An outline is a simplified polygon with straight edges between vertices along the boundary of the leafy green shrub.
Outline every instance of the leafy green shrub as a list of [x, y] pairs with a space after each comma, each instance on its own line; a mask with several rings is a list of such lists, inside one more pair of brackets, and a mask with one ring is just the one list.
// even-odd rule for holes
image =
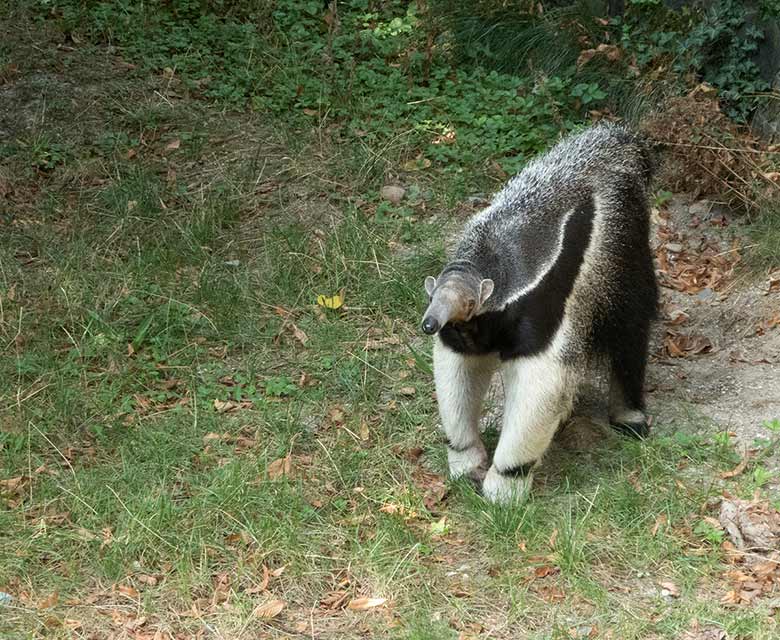
[[749, 20], [749, 10], [744, 3], [728, 0], [713, 3], [705, 10], [675, 12], [658, 3], [636, 0], [632, 1], [622, 24], [622, 45], [636, 56], [639, 66], [647, 70], [665, 59], [681, 77], [687, 75], [704, 80], [721, 90], [719, 94], [729, 116], [739, 122], [744, 122], [755, 107], [756, 95], [770, 87], [761, 77], [759, 69], [753, 58], [764, 35], [763, 30]]
[[479, 165], [494, 159], [507, 172], [512, 172], [580, 121], [582, 112], [607, 96], [598, 86], [588, 83], [573, 84], [569, 76], [516, 74], [475, 64], [456, 65], [447, 37], [438, 33], [430, 15], [421, 13], [418, 3], [396, 0], [379, 4], [363, 0], [340, 2], [336, 11], [312, 0], [234, 3], [214, 0], [176, 0], [150, 3], [61, 0], [35, 0], [42, 16], [56, 16], [65, 30], [117, 45], [124, 56], [154, 71], [162, 71], [178, 79], [196, 95], [281, 116], [292, 127], [324, 122], [337, 124], [341, 135], [360, 140], [370, 148], [387, 148], [401, 140], [405, 155], [415, 157], [423, 164], [434, 162], [442, 166]]

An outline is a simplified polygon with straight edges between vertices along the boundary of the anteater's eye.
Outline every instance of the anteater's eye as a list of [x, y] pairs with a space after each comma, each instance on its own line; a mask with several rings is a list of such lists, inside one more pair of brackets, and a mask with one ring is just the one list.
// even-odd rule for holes
[[473, 300], [469, 300], [467, 304], [467, 308], [469, 312], [473, 311], [473, 310], [475, 306], [475, 301]]

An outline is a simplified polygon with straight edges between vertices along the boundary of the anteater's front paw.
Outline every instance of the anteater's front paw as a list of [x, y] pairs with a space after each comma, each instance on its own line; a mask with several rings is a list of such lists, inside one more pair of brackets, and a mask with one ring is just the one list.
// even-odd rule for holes
[[475, 446], [462, 450], [456, 450], [452, 448], [448, 448], [448, 457], [450, 476], [454, 479], [465, 476], [480, 483], [484, 477], [488, 466], [487, 461], [487, 454], [483, 446]]
[[533, 475], [530, 469], [524, 474], [507, 474], [499, 472], [493, 464], [487, 473], [482, 484], [482, 495], [491, 502], [508, 505], [522, 502], [527, 498], [532, 485]]

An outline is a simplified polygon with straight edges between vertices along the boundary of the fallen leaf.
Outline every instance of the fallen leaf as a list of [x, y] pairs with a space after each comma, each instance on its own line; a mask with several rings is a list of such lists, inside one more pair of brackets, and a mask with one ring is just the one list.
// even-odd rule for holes
[[38, 603], [38, 609], [48, 609], [52, 608], [56, 606], [59, 600], [59, 592], [55, 591]]
[[692, 334], [679, 333], [667, 330], [664, 340], [664, 347], [669, 357], [676, 358], [702, 354], [711, 352], [713, 348], [711, 341], [704, 336]]
[[597, 52], [596, 49], [589, 49], [581, 51], [576, 63], [577, 68], [581, 68], [594, 58]]
[[416, 393], [416, 388], [410, 386], [406, 386], [399, 389], [399, 393], [404, 396], [409, 397], [414, 396]]
[[659, 582], [659, 586], [662, 588], [661, 595], [667, 595], [674, 598], [678, 598], [681, 592], [678, 586], [674, 583], [670, 581]]
[[213, 406], [218, 413], [227, 413], [235, 411], [239, 409], [246, 409], [254, 407], [252, 401], [232, 401], [234, 400], [223, 401], [218, 399], [214, 399]]
[[321, 294], [317, 296], [317, 304], [325, 308], [332, 309], [339, 309], [343, 304], [343, 294], [339, 293], [332, 296], [326, 296]]
[[562, 602], [565, 598], [565, 592], [559, 587], [555, 585], [541, 585], [538, 590], [541, 597], [548, 603], [557, 603]]
[[139, 599], [140, 593], [134, 587], [126, 585], [116, 585], [116, 591], [130, 598], [135, 599]]
[[560, 568], [556, 566], [550, 565], [542, 565], [544, 566], [535, 567], [533, 571], [533, 578], [544, 578], [549, 576], [558, 574], [560, 572]]
[[719, 475], [721, 479], [727, 479], [735, 477], [743, 473], [749, 461], [750, 457], [749, 451], [745, 450], [743, 457], [735, 468], [729, 471], [723, 472]]
[[320, 601], [320, 606], [324, 608], [333, 610], [343, 608], [344, 605], [349, 595], [347, 591], [341, 590], [331, 592]]
[[26, 479], [26, 476], [18, 476], [3, 480], [0, 480], [0, 490], [10, 493], [16, 493], [22, 486]]
[[651, 531], [651, 536], [654, 537], [656, 536], [661, 527], [666, 525], [668, 520], [666, 514], [660, 514], [656, 519]]
[[147, 617], [141, 616], [142, 617], [135, 618], [127, 621], [124, 626], [128, 631], [133, 631], [145, 625], [147, 621]]
[[307, 334], [296, 325], [293, 323], [290, 324], [295, 339], [299, 341], [301, 345], [305, 346], [308, 340]]
[[423, 494], [423, 503], [430, 512], [436, 512], [440, 503], [444, 501], [448, 493], [447, 485], [443, 476], [430, 472], [418, 468], [413, 474], [413, 480], [415, 485]]
[[286, 605], [286, 602], [279, 600], [270, 600], [256, 607], [253, 612], [253, 616], [264, 619], [270, 619], [279, 615]]
[[718, 519], [737, 549], [769, 550], [778, 548], [780, 539], [780, 513], [767, 502], [760, 503], [737, 499], [724, 498], [721, 503], [720, 515]]
[[168, 151], [176, 150], [180, 148], [181, 144], [181, 143], [180, 139], [176, 138], [167, 144], [165, 148]]
[[679, 640], [726, 640], [727, 636], [725, 631], [719, 628], [711, 627], [702, 628], [697, 620], [694, 620], [690, 628]]
[[339, 406], [333, 406], [329, 411], [329, 417], [332, 422], [337, 426], [343, 425], [345, 418], [345, 414], [343, 409]]
[[384, 605], [388, 599], [384, 598], [377, 598], [364, 597], [351, 600], [347, 606], [351, 610], [358, 611], [362, 611], [378, 607]]
[[364, 350], [376, 350], [381, 349], [387, 346], [396, 345], [400, 345], [400, 340], [399, 336], [394, 335], [383, 338], [375, 339], [367, 339], [364, 346]]
[[273, 481], [285, 477], [290, 477], [292, 474], [292, 463], [290, 455], [288, 455], [283, 458], [278, 459], [269, 464], [267, 468], [268, 478]]

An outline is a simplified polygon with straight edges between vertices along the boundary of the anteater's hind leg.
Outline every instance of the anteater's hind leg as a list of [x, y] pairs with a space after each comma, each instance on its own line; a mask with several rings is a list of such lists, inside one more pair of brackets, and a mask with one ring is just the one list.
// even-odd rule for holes
[[463, 356], [446, 347], [437, 339], [434, 344], [433, 356], [434, 362], [434, 377], [440, 414], [444, 433], [447, 440], [449, 468], [452, 478], [467, 476], [480, 483], [487, 470], [487, 454], [480, 435], [479, 422], [483, 400], [498, 364], [496, 356]]
[[640, 438], [647, 437], [649, 430], [648, 419], [644, 412], [643, 389], [647, 357], [649, 329], [649, 321], [639, 326], [634, 326], [631, 332], [626, 332], [611, 341], [609, 354], [611, 367], [610, 390], [610, 423], [613, 428], [629, 436]]
[[505, 404], [502, 430], [492, 464], [483, 482], [483, 495], [493, 502], [508, 502], [525, 497], [532, 484], [532, 472], [547, 448], [561, 421], [570, 414], [575, 389], [573, 375], [550, 352], [537, 356], [517, 359], [507, 363], [503, 369], [505, 396]]

